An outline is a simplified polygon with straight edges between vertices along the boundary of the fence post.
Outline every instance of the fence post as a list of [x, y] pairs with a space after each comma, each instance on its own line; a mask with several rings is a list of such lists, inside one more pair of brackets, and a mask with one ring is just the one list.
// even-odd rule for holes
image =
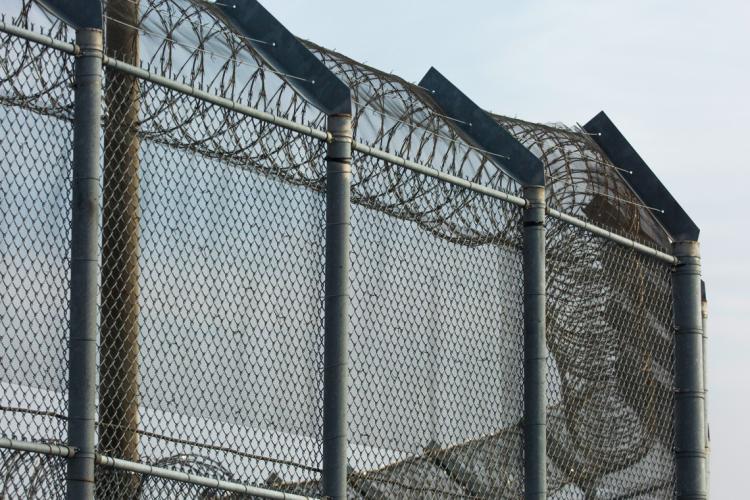
[[706, 481], [706, 492], [708, 497], [710, 489], [710, 437], [708, 413], [708, 395], [707, 372], [707, 345], [708, 341], [707, 334], [708, 306], [706, 291], [705, 282], [701, 281], [701, 298], [702, 328], [702, 341], [703, 378], [704, 400], [704, 422], [705, 430], [704, 439], [706, 454], [705, 459]]
[[675, 334], [675, 398], [674, 419], [676, 476], [675, 489], [675, 497], [679, 499], [705, 499], [707, 495], [705, 475], [705, 430], [703, 364], [703, 335], [702, 328], [700, 262], [699, 245], [697, 241], [680, 241], [673, 243], [673, 252], [678, 261], [674, 269], [672, 282], [674, 306]]
[[528, 204], [524, 210], [523, 223], [524, 312], [524, 459], [525, 499], [546, 499], [547, 491], [546, 468], [546, 395], [547, 379], [546, 315], [545, 250], [545, 188], [540, 186], [526, 186], [523, 191]]
[[75, 91], [74, 114], [71, 243], [70, 322], [68, 402], [68, 443], [77, 450], [75, 456], [69, 459], [67, 477], [67, 499], [72, 500], [93, 499], [95, 466], [94, 446], [95, 438], [96, 352], [98, 262], [99, 241], [100, 171], [99, 153], [100, 149], [102, 62], [102, 31], [97, 29], [79, 29], [76, 33], [76, 43], [81, 50], [75, 59]]
[[324, 358], [323, 454], [322, 491], [324, 498], [341, 499], [347, 498], [347, 447], [348, 439], [347, 410], [348, 384], [348, 353], [350, 241], [350, 200], [352, 121], [350, 115], [337, 114], [328, 116], [328, 130], [334, 139], [328, 145], [326, 183], [326, 256], [325, 289]]

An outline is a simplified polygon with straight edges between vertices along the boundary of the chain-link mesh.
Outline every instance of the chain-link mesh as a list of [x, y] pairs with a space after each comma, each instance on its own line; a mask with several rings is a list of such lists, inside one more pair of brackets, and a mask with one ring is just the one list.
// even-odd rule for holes
[[548, 444], [550, 490], [556, 498], [670, 498], [673, 486], [672, 435], [672, 409], [674, 336], [671, 301], [671, 267], [666, 264], [556, 220], [547, 222], [547, 268], [549, 373]]
[[[522, 268], [520, 249], [520, 209], [460, 188], [354, 155], [354, 188], [364, 183], [387, 186], [391, 176], [406, 175], [410, 180], [399, 183], [404, 189], [392, 194], [392, 209], [401, 208], [400, 218], [389, 217], [366, 200], [359, 200], [352, 213], [352, 296], [350, 417], [351, 437], [350, 463], [355, 472], [350, 479], [351, 488], [367, 498], [515, 497], [522, 483], [521, 418], [523, 409]], [[427, 214], [408, 210], [415, 196], [434, 209]], [[493, 231], [478, 239], [468, 228], [480, 226]]]
[[[247, 145], [248, 162], [202, 151], [206, 144], [190, 147], [161, 140], [149, 123], [141, 128], [136, 102], [146, 113], [167, 100], [174, 115], [193, 114], [198, 101], [111, 71], [105, 86], [109, 104], [104, 130], [104, 157], [99, 412], [99, 453], [134, 461], [177, 464], [208, 476], [221, 469], [223, 479], [252, 484], [295, 482], [317, 478], [320, 470], [324, 201], [319, 182], [312, 185], [290, 184], [263, 149], [251, 149], [257, 135], [256, 124], [250, 120], [230, 131], [215, 131], [216, 152], [240, 143]], [[131, 496], [139, 487], [139, 476], [102, 471], [99, 493], [110, 499], [117, 494]], [[223, 112], [213, 106], [191, 123], [182, 123], [184, 136], [206, 133], [205, 126], [223, 120]]]
[[[71, 109], [73, 98], [70, 75], [73, 59], [36, 44], [27, 43], [2, 33], [0, 37], [0, 428], [0, 436], [21, 440], [61, 443], [66, 438], [70, 238], [70, 207], [72, 136]], [[64, 487], [62, 461], [54, 458], [0, 449], [0, 498], [45, 498]]]
[[[49, 455], [4, 449], [0, 449], [0, 499], [56, 499], [65, 498], [66, 470], [66, 462], [64, 458]], [[0, 428], [5, 430], [5, 426]]]

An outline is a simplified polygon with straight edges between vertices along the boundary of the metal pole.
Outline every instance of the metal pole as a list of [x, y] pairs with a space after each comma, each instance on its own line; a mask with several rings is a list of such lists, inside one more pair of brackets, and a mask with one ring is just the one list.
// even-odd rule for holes
[[701, 291], [699, 246], [697, 241], [673, 242], [673, 253], [679, 260], [674, 269], [672, 282], [674, 306], [675, 331], [675, 396], [674, 427], [676, 479], [675, 486], [675, 497], [679, 499], [707, 499], [705, 472], [705, 431], [703, 361], [703, 339], [701, 309]]
[[101, 125], [102, 30], [82, 29], [76, 32], [76, 43], [81, 49], [75, 60], [75, 84], [72, 199], [69, 370], [68, 443], [78, 451], [68, 462], [67, 495], [68, 500], [94, 499], [96, 362], [97, 300], [100, 187], [99, 137]]
[[701, 299], [703, 352], [702, 350], [703, 370], [704, 406], [704, 420], [705, 432], [704, 436], [706, 456], [705, 459], [706, 481], [706, 488], [707, 496], [710, 491], [710, 436], [708, 416], [708, 395], [707, 372], [707, 344], [708, 340], [707, 335], [708, 306], [706, 292], [705, 282], [701, 280]]
[[546, 413], [547, 359], [545, 305], [546, 295], [545, 270], [545, 187], [535, 186], [524, 187], [524, 194], [528, 202], [523, 215], [524, 315], [524, 451], [525, 499], [546, 500], [547, 492], [546, 469]]
[[328, 119], [328, 129], [334, 139], [328, 144], [326, 196], [326, 245], [324, 365], [323, 452], [322, 492], [324, 497], [334, 499], [345, 499], [347, 495], [347, 452], [348, 342], [349, 279], [350, 259], [350, 212], [351, 150], [352, 132], [350, 115], [330, 115]]

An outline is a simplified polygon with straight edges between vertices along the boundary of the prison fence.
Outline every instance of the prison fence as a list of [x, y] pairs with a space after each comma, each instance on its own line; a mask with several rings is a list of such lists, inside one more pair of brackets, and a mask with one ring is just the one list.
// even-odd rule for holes
[[[545, 162], [547, 222], [529, 224], [529, 193], [489, 161], [486, 154], [463, 141], [414, 86], [308, 42], [309, 49], [354, 90], [353, 135], [314, 108], [279, 75], [236, 63], [256, 57], [237, 41], [212, 82], [193, 63], [198, 51], [179, 57], [179, 43], [155, 45], [151, 53], [158, 70], [130, 58], [63, 41], [69, 32], [58, 22], [44, 36], [28, 28], [35, 8], [26, 2], [19, 22], [3, 21], [0, 54], [1, 247], [0, 498], [62, 498], [77, 478], [93, 483], [98, 498], [339, 498], [329, 485], [343, 476], [347, 498], [601, 498], [667, 498], [680, 489], [676, 456], [679, 355], [675, 332], [691, 328], [695, 262], [670, 255], [668, 238], [585, 132], [497, 116], [493, 118]], [[206, 10], [188, 2], [152, 2], [139, 22], [147, 43], [158, 27], [152, 20], [209, 19]], [[91, 456], [72, 438], [82, 430], [81, 398], [93, 394]], [[84, 307], [92, 308], [95, 338], [79, 338], [76, 320]], [[547, 321], [539, 358], [530, 355], [529, 333]], [[86, 305], [80, 265], [93, 272], [95, 292]], [[80, 374], [86, 346], [95, 346], [88, 379]], [[533, 438], [541, 442], [542, 460], [529, 469]], [[105, 67], [93, 76], [80, 70], [93, 58]], [[541, 423], [529, 411], [532, 396], [543, 403]], [[81, 177], [80, 165], [87, 157], [99, 176]], [[533, 234], [541, 238], [541, 253], [528, 257]], [[88, 461], [96, 464], [91, 478], [75, 476]], [[539, 466], [546, 485], [528, 479]], [[679, 268], [687, 293], [672, 279]], [[87, 123], [95, 140], [82, 145]]]

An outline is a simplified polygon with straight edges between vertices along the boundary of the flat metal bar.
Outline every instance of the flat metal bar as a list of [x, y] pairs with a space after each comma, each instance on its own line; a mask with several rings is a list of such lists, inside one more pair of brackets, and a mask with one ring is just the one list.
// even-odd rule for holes
[[207, 2], [210, 9], [216, 12], [238, 33], [244, 36], [244, 40], [275, 70], [296, 90], [310, 102], [327, 115], [340, 114], [351, 114], [351, 90], [337, 76], [276, 18], [256, 0], [244, 0], [239, 6], [232, 2]]
[[624, 246], [628, 247], [640, 253], [644, 254], [673, 265], [678, 263], [677, 258], [673, 256], [614, 233], [610, 231], [589, 223], [573, 216], [568, 215], [553, 209], [547, 207], [547, 215], [575, 226]]
[[4, 21], [0, 21], [0, 31], [29, 41], [33, 42], [73, 55], [77, 54], [79, 50], [75, 44], [61, 41], [49, 36], [38, 33], [33, 31], [9, 24]]
[[433, 66], [420, 81], [419, 86], [430, 91], [429, 96], [450, 120], [450, 126], [456, 128], [467, 141], [475, 144], [488, 153], [487, 159], [524, 186], [540, 186], [545, 184], [544, 164], [495, 120], [438, 71]]
[[97, 454], [97, 464], [119, 470], [158, 477], [171, 480], [237, 493], [250, 495], [262, 498], [280, 500], [315, 500], [314, 497], [307, 497], [243, 484], [174, 470]]
[[102, 0], [38, 0], [45, 8], [67, 24], [77, 29], [102, 29], [103, 16], [102, 15]]
[[632, 190], [645, 205], [658, 209], [653, 214], [663, 227], [671, 236], [673, 240], [698, 240], [700, 230], [651, 169], [606, 114], [602, 111], [587, 123], [583, 127], [609, 158], [615, 166], [633, 173], [629, 175], [621, 175], [622, 179], [630, 186]]
[[10, 438], [0, 437], [0, 448], [26, 452], [36, 453], [55, 456], [70, 458], [76, 454], [76, 448], [64, 445], [59, 445], [47, 443], [32, 442], [20, 440], [15, 440]]

